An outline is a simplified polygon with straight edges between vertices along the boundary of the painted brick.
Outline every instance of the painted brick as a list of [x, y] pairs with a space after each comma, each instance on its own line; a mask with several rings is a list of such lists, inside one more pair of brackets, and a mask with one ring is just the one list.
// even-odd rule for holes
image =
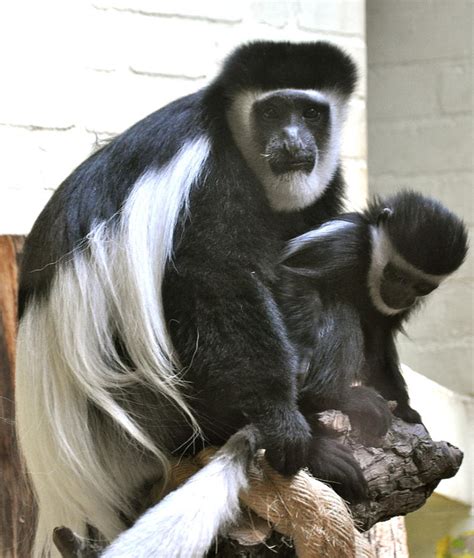
[[467, 62], [462, 64], [448, 65], [443, 67], [441, 74], [440, 99], [442, 110], [448, 113], [455, 113], [464, 111], [471, 112], [470, 117], [472, 118], [473, 99], [472, 78], [472, 65]]
[[130, 67], [131, 48], [140, 37], [136, 30], [137, 24], [142, 18], [136, 14], [96, 9], [90, 4], [84, 17], [84, 24], [87, 29], [87, 41], [84, 41], [84, 46], [81, 55], [83, 65], [85, 69], [94, 69], [109, 72], [126, 70]]
[[334, 32], [352, 35], [358, 35], [363, 36], [365, 31], [365, 19], [364, 4], [356, 0], [318, 0], [317, 2], [306, 0], [298, 2], [299, 11], [298, 16], [298, 23], [301, 28], [316, 31]]
[[367, 43], [373, 63], [398, 63], [406, 61], [443, 59], [457, 57], [469, 57], [471, 51], [472, 16], [473, 4], [468, 0], [435, 0], [431, 2], [396, 0], [367, 0]]
[[29, 232], [32, 225], [51, 196], [53, 192], [40, 189], [41, 188], [31, 189], [25, 196], [25, 191], [21, 188], [2, 187], [1, 192], [2, 203], [0, 205], [0, 234], [25, 234]]
[[[204, 21], [194, 20], [131, 16], [127, 14], [120, 14], [125, 22], [132, 18], [128, 30], [131, 40], [129, 44], [128, 63], [133, 70], [139, 72], [195, 78], [205, 77], [209, 72], [216, 57], [216, 38], [227, 31], [221, 26], [217, 26], [213, 33], [209, 32], [209, 24]], [[192, 48], [183, 48], [183, 36]]]
[[382, 122], [378, 121], [372, 122], [369, 128], [369, 172], [375, 175], [385, 173], [395, 173], [399, 175], [441, 171], [466, 170], [472, 168], [472, 128], [470, 119], [462, 117], [442, 118], [420, 121]]
[[366, 109], [365, 102], [354, 98], [351, 102], [347, 120], [345, 124], [343, 133], [342, 154], [344, 157], [357, 158], [365, 160], [367, 156], [367, 141], [366, 118]]
[[456, 344], [448, 346], [437, 343], [428, 346], [415, 340], [409, 345], [406, 341], [400, 344], [400, 355], [403, 362], [438, 383], [458, 393], [474, 394], [474, 388], [472, 380], [472, 364], [474, 355], [470, 338], [461, 340]]
[[3, 157], [2, 162], [2, 186], [22, 188], [29, 191], [36, 189], [53, 189], [86, 157], [90, 154], [93, 148], [94, 136], [78, 128], [63, 132], [53, 131], [30, 131], [19, 128], [1, 126], [0, 131], [0, 149], [2, 153], [11, 153], [12, 157]]
[[195, 91], [201, 86], [202, 82], [191, 80], [154, 77], [122, 73], [106, 74], [99, 72], [90, 72], [87, 77], [84, 95], [81, 99], [79, 107], [81, 114], [80, 120], [88, 130], [93, 131], [115, 133], [121, 132], [139, 120], [175, 99]]
[[214, 0], [200, 0], [198, 3], [193, 0], [173, 0], [173, 2], [156, 2], [156, 0], [94, 0], [93, 4], [99, 8], [129, 12], [136, 12], [147, 15], [161, 15], [201, 19], [218, 22], [240, 22], [246, 11], [246, 2], [218, 2]]
[[292, 17], [296, 4], [292, 2], [283, 2], [271, 0], [257, 1], [251, 2], [251, 18], [258, 23], [264, 23], [279, 28], [284, 28]]
[[28, 127], [65, 128], [71, 127], [76, 122], [76, 115], [75, 98], [78, 91], [75, 87], [77, 76], [70, 70], [66, 71], [60, 66], [54, 70], [50, 67], [40, 70], [33, 65], [17, 68], [11, 68], [9, 72], [3, 73], [5, 79], [1, 94], [0, 111], [0, 124], [11, 124]]
[[347, 159], [342, 160], [346, 185], [346, 196], [347, 200], [346, 207], [347, 211], [361, 210], [366, 206], [367, 190], [367, 167], [365, 161], [361, 160]]
[[433, 64], [419, 63], [412, 65], [394, 66], [388, 67], [376, 65], [370, 66], [368, 70], [368, 96], [370, 97], [369, 114], [371, 121], [377, 119], [398, 119], [416, 116], [424, 116], [436, 113], [438, 107], [437, 98], [437, 69]]

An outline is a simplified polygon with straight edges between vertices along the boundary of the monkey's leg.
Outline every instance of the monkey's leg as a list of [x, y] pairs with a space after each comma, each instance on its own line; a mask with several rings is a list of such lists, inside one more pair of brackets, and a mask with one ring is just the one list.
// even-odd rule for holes
[[396, 416], [409, 423], [415, 423], [422, 424], [422, 420], [418, 412], [409, 406], [409, 397], [407, 387], [404, 379], [400, 370], [398, 355], [393, 338], [391, 337], [382, 340], [382, 350], [369, 351], [368, 366], [368, 373], [366, 378], [367, 384], [372, 386], [388, 401], [392, 400], [397, 402], [397, 406], [393, 412]]

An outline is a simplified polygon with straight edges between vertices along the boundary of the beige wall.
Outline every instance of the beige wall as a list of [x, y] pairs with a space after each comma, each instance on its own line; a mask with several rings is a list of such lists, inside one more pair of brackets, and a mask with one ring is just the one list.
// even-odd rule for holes
[[[394, 192], [402, 187], [409, 187], [438, 198], [464, 218], [472, 234], [474, 223], [473, 205], [474, 199], [473, 170], [472, 70], [473, 7], [471, 0], [367, 0], [368, 88], [368, 158], [370, 191], [380, 193]], [[459, 272], [436, 292], [426, 306], [407, 326], [409, 338], [400, 338], [402, 360], [411, 367], [453, 390], [473, 395], [473, 324], [474, 284], [474, 246], [468, 261]]]
[[[301, 41], [323, 39], [334, 41], [353, 53], [365, 77], [365, 56], [364, 0], [317, 0], [282, 2], [244, 0], [238, 2], [179, 0], [168, 2], [153, 0], [41, 0], [12, 0], [1, 4], [0, 19], [4, 25], [0, 37], [2, 86], [0, 108], [0, 147], [3, 155], [0, 167], [0, 233], [27, 233], [37, 215], [59, 183], [90, 153], [97, 141], [119, 133], [139, 119], [175, 98], [194, 91], [205, 84], [216, 72], [222, 59], [235, 45], [252, 38]], [[362, 199], [366, 183], [366, 134], [365, 83], [364, 77], [353, 101], [344, 144], [345, 162], [354, 198]]]

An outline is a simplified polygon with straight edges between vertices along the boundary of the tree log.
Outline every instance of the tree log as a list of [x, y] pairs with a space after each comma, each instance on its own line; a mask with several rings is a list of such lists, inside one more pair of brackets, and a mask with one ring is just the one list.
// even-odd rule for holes
[[[342, 440], [352, 448], [355, 456], [361, 466], [369, 486], [369, 499], [365, 502], [350, 506], [354, 521], [360, 531], [366, 531], [379, 522], [414, 511], [423, 505], [442, 478], [448, 478], [454, 475], [460, 467], [463, 455], [460, 450], [446, 442], [433, 442], [423, 425], [409, 424], [394, 417], [391, 428], [383, 439], [371, 440], [360, 433], [351, 431], [348, 418], [336, 411], [330, 411], [322, 414], [322, 420], [339, 432]], [[231, 558], [262, 558], [278, 556], [285, 558], [292, 558], [296, 556], [290, 540], [276, 533], [262, 529], [263, 537], [268, 536], [264, 543], [250, 546], [245, 534], [220, 539], [214, 548], [209, 552], [208, 557]], [[89, 558], [95, 555], [91, 553], [89, 548], [84, 549], [80, 544], [74, 545], [68, 547], [75, 548], [73, 552], [62, 552], [64, 558]], [[407, 554], [402, 540], [398, 546], [398, 553], [390, 555], [400, 557]], [[379, 527], [378, 534], [374, 531], [366, 536], [372, 542], [379, 540], [381, 536]], [[62, 533], [70, 538], [70, 531], [56, 532], [56, 539]], [[379, 556], [384, 556], [381, 549]]]

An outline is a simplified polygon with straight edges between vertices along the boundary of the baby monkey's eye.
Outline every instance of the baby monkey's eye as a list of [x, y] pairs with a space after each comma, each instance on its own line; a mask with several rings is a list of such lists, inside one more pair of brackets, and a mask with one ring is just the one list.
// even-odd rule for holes
[[303, 112], [303, 117], [307, 119], [314, 120], [318, 120], [320, 119], [322, 115], [322, 111], [319, 109], [315, 107], [308, 107], [310, 108], [306, 108]]

